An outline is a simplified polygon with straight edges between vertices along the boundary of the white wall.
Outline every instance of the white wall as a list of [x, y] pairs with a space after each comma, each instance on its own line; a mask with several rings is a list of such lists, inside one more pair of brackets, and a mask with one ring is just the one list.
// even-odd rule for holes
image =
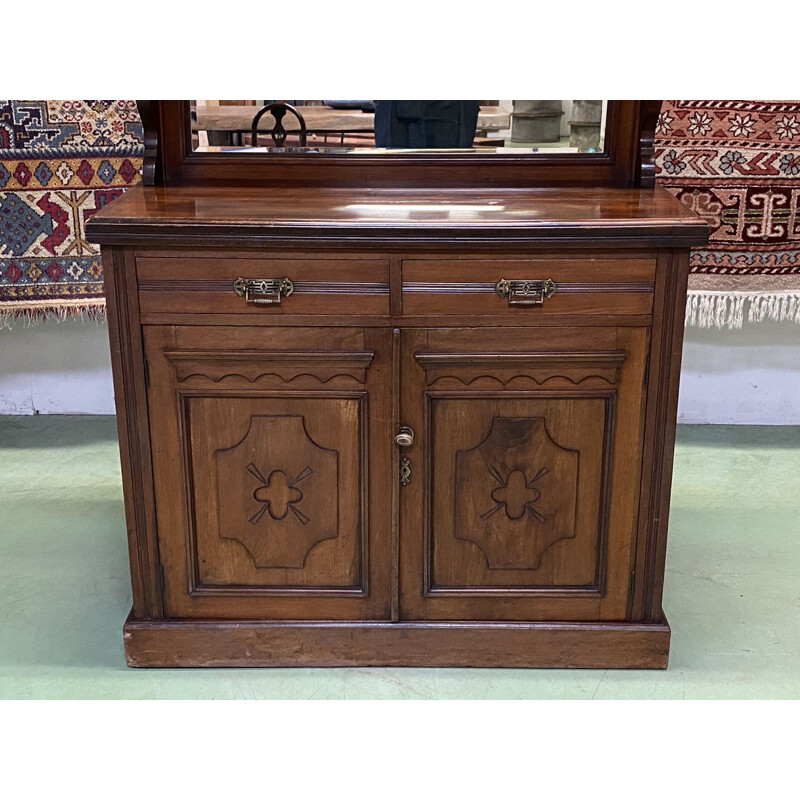
[[[747, 325], [740, 331], [686, 329], [678, 421], [691, 423], [756, 424], [783, 424], [800, 425], [800, 325], [787, 322]], [[0, 414], [67, 413], [109, 414], [114, 412], [109, 350], [106, 325], [68, 319], [65, 323], [48, 322], [28, 327], [19, 324], [12, 330], [0, 330]]]
[[88, 321], [69, 319], [61, 323], [49, 321], [29, 326], [19, 323], [11, 330], [0, 330], [0, 414], [51, 414], [66, 413], [113, 414], [114, 407], [107, 324]]
[[687, 328], [685, 333], [679, 402], [679, 422], [691, 423], [800, 425], [800, 325], [793, 322], [765, 322], [753, 325], [746, 324], [740, 331]]

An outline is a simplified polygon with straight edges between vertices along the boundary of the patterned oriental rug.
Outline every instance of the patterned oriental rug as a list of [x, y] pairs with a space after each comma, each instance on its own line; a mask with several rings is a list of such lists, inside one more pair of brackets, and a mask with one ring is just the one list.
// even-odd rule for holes
[[89, 217], [140, 179], [143, 150], [143, 134], [135, 100], [18, 101], [0, 100], [0, 327], [9, 327], [14, 320], [79, 315], [98, 319], [104, 317], [103, 274], [98, 247], [85, 239], [85, 222]]
[[732, 101], [668, 101], [663, 104], [656, 129], [655, 146], [657, 182], [710, 222], [711, 232], [708, 247], [692, 251], [686, 324], [702, 327], [741, 328], [744, 321], [785, 320], [800, 322], [800, 169], [800, 102]]
[[[746, 314], [749, 321], [800, 319], [800, 102], [730, 101], [665, 101], [655, 131], [657, 181], [711, 223], [710, 245], [692, 252], [686, 324], [704, 327], [741, 327]], [[85, 240], [84, 224], [93, 213], [139, 180], [143, 150], [143, 135], [135, 101], [0, 101], [0, 328], [14, 320], [81, 315], [101, 319], [105, 309], [99, 248]]]

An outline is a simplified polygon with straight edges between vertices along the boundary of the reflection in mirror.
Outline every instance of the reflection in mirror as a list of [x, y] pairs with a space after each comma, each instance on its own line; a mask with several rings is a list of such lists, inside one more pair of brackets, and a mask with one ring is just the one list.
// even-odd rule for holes
[[190, 100], [192, 149], [199, 152], [322, 153], [393, 154], [406, 152], [491, 153], [517, 155], [603, 153], [605, 142], [607, 100], [479, 100], [378, 100]]

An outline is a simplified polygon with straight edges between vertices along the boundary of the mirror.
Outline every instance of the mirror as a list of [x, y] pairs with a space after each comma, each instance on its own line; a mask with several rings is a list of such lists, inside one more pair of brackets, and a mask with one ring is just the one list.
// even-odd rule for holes
[[[604, 153], [605, 149], [607, 114], [607, 101], [585, 100], [553, 101], [512, 100], [450, 101], [294, 100], [271, 101], [255, 100], [198, 100], [189, 102], [192, 151], [212, 153], [314, 153], [371, 155], [413, 153], [446, 153], [518, 155], [558, 155]], [[256, 142], [252, 141], [252, 124], [258, 114]]]

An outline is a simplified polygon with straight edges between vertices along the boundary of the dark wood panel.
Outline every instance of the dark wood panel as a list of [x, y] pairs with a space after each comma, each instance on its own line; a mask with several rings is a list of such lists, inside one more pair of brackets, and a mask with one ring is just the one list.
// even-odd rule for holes
[[550, 384], [571, 384], [578, 387], [586, 383], [615, 384], [620, 367], [624, 364], [628, 353], [624, 351], [587, 350], [528, 352], [515, 343], [515, 350], [500, 352], [472, 352], [466, 353], [436, 352], [417, 352], [415, 358], [425, 371], [429, 387], [447, 384], [460, 388], [481, 381], [506, 386], [515, 381], [522, 386], [534, 384], [538, 387]]
[[388, 288], [389, 282], [388, 260], [352, 257], [328, 258], [323, 256], [298, 258], [295, 254], [278, 257], [257, 257], [222, 252], [212, 257], [196, 254], [189, 256], [158, 256], [138, 255], [136, 264], [138, 280], [145, 285], [160, 282], [173, 282], [178, 286], [196, 281], [232, 281], [241, 276], [256, 278], [266, 278], [286, 275], [297, 282], [367, 285], [380, 284]]
[[433, 316], [447, 314], [459, 315], [468, 314], [489, 315], [512, 314], [519, 324], [524, 324], [524, 320], [535, 316], [544, 317], [552, 315], [601, 315], [612, 309], [619, 315], [649, 315], [652, 309], [652, 290], [647, 284], [635, 291], [629, 289], [605, 291], [581, 288], [568, 293], [559, 291], [540, 306], [509, 306], [507, 300], [497, 295], [493, 285], [482, 284], [477, 287], [478, 291], [456, 285], [433, 287], [423, 285], [404, 284], [403, 307], [406, 314]]
[[638, 536], [636, 571], [636, 591], [632, 600], [631, 611], [633, 619], [660, 620], [664, 618], [661, 604], [665, 565], [675, 438], [687, 285], [689, 272], [689, 251], [663, 252], [660, 259], [656, 293], [658, 314], [654, 320], [650, 378], [646, 401], [647, 423], [643, 454], [643, 475], [641, 487], [641, 512]]
[[[167, 313], [149, 313], [141, 315], [141, 323], [147, 325], [181, 325], [188, 326], [217, 325], [259, 328], [263, 330], [272, 327], [303, 327], [324, 321], [319, 315], [286, 314], [274, 317], [267, 314], [229, 314], [203, 313], [185, 314], [174, 310]], [[651, 314], [582, 314], [579, 318], [572, 314], [552, 314], [542, 315], [509, 314], [507, 310], [501, 314], [480, 316], [480, 322], [493, 327], [570, 328], [576, 325], [596, 327], [617, 327], [621, 325], [632, 327], [651, 327], [652, 321]], [[473, 327], [476, 323], [476, 314], [452, 314], [443, 318], [432, 315], [376, 316], [350, 315], [331, 317], [331, 323], [368, 328], [385, 328], [389, 325], [405, 328], [429, 327], [433, 324], [445, 324], [449, 327], [458, 326]], [[319, 330], [327, 330], [322, 325]]]
[[470, 283], [494, 283], [502, 277], [513, 279], [536, 279], [551, 278], [555, 280], [581, 284], [590, 283], [639, 283], [652, 284], [655, 274], [656, 259], [653, 255], [607, 256], [584, 252], [568, 257], [563, 255], [541, 254], [524, 258], [502, 258], [449, 257], [441, 256], [435, 259], [409, 258], [403, 260], [403, 282]]
[[[593, 258], [587, 253], [571, 259], [547, 257], [508, 260], [448, 259], [429, 260], [411, 259], [403, 261], [403, 309], [405, 314], [512, 314], [516, 320], [545, 315], [601, 314], [613, 309], [616, 314], [647, 314], [651, 313], [655, 262], [654, 258]], [[556, 292], [539, 306], [514, 306], [496, 292], [496, 284], [501, 280], [546, 280], [555, 281]]]
[[182, 243], [190, 247], [200, 240], [207, 246], [257, 246], [261, 244], [325, 247], [337, 242], [372, 244], [424, 243], [445, 247], [449, 242], [470, 243], [485, 241], [501, 243], [546, 242], [550, 248], [567, 243], [591, 243], [597, 247], [612, 244], [629, 247], [699, 245], [707, 240], [708, 225], [661, 187], [650, 191], [594, 188], [483, 189], [474, 191], [409, 189], [382, 193], [328, 188], [194, 186], [162, 187], [135, 186], [87, 221], [87, 235], [94, 242], [137, 243], [151, 247]]
[[534, 591], [553, 589], [597, 596], [600, 591], [599, 557], [603, 549], [605, 484], [604, 453], [613, 420], [613, 395], [602, 397], [568, 394], [544, 398], [444, 396], [428, 393], [428, 405], [431, 468], [430, 576], [429, 593], [446, 594], [451, 589], [470, 588], [478, 590], [511, 587]]
[[631, 587], [643, 418], [642, 387], [648, 343], [647, 331], [631, 329], [572, 329], [533, 333], [519, 329], [497, 341], [503, 350], [492, 351], [494, 329], [467, 330], [437, 329], [403, 333], [402, 422], [417, 433], [414, 445], [406, 450], [412, 466], [412, 482], [401, 491], [402, 559], [401, 617], [415, 619], [625, 619]]
[[244, 587], [273, 590], [290, 589], [298, 593], [313, 592], [315, 588], [346, 588], [362, 594], [366, 592], [364, 563], [367, 551], [366, 497], [365, 407], [363, 395], [343, 396], [319, 392], [288, 397], [264, 392], [255, 397], [238, 397], [225, 394], [190, 396], [185, 399], [183, 423], [188, 432], [194, 564], [192, 593], [221, 594]]
[[133, 667], [306, 666], [387, 666], [605, 668], [665, 669], [668, 662], [670, 631], [668, 624], [510, 623], [494, 624], [468, 623], [326, 623], [224, 623], [209, 621], [187, 622], [143, 622], [129, 619], [124, 628], [125, 648], [128, 664]]
[[145, 382], [146, 371], [141, 333], [137, 290], [132, 253], [119, 248], [103, 248], [104, 290], [106, 294], [111, 356], [123, 487], [134, 614], [140, 618], [159, 618], [163, 612], [160, 576], [160, 566], [156, 530], [148, 406]]
[[[547, 352], [553, 354], [569, 353], [568, 361], [573, 361], [574, 354], [592, 352], [597, 360], [597, 352], [603, 352], [606, 357], [617, 351], [618, 332], [616, 328], [579, 326], [573, 321], [572, 325], [549, 330], [526, 330], [522, 328], [511, 330], [497, 330], [493, 327], [477, 324], [455, 328], [445, 325], [450, 320], [441, 320], [438, 325], [427, 328], [426, 346], [420, 348], [418, 352], [422, 357], [421, 363], [427, 362], [425, 354], [435, 353], [465, 358], [464, 366], [468, 366], [468, 357], [494, 353], [514, 355]], [[452, 345], [455, 335], [458, 339], [458, 348]]]
[[[264, 186], [184, 185], [134, 189], [91, 218], [90, 236], [115, 246], [104, 249], [134, 601], [125, 641], [130, 663], [139, 665], [378, 664], [664, 667], [670, 637], [660, 609], [689, 245], [703, 244], [708, 226], [665, 192], [569, 186], [454, 189], [434, 168], [425, 174], [442, 185], [356, 190], [297, 181]], [[277, 308], [248, 306], [231, 291], [234, 279], [287, 276], [297, 290]], [[493, 290], [499, 279], [554, 279], [558, 291], [540, 307], [510, 308]], [[166, 146], [146, 180], [185, 178], [179, 152]], [[399, 426], [413, 427], [416, 440], [402, 450], [392, 442]], [[410, 483], [401, 485], [400, 460], [408, 459]], [[152, 157], [154, 123], [147, 122], [148, 151]], [[609, 177], [625, 160], [603, 166]]]
[[[151, 431], [159, 445], [154, 455], [157, 514], [166, 611], [169, 616], [229, 618], [385, 618], [390, 614], [390, 511], [379, 500], [389, 489], [391, 344], [387, 332], [347, 330], [271, 329], [260, 337], [258, 329], [146, 328], [145, 337], [150, 376]], [[339, 344], [365, 347], [361, 350], [337, 350]]]
[[192, 184], [223, 182], [240, 184], [279, 184], [283, 183], [371, 187], [428, 186], [480, 187], [488, 184], [504, 186], [557, 185], [633, 186], [645, 182], [652, 171], [652, 133], [660, 101], [610, 100], [607, 106], [604, 152], [577, 154], [552, 153], [533, 156], [517, 152], [512, 148], [501, 154], [421, 152], [376, 155], [353, 153], [342, 155], [319, 153], [306, 154], [198, 153], [192, 152], [189, 101], [139, 101], [146, 133], [145, 183]]
[[231, 356], [246, 350], [262, 350], [270, 354], [285, 352], [290, 344], [292, 350], [310, 353], [329, 351], [347, 352], [368, 350], [366, 343], [367, 335], [364, 330], [356, 328], [328, 327], [292, 327], [289, 334], [281, 327], [260, 328], [243, 325], [235, 326], [221, 325], [210, 329], [204, 329], [200, 326], [177, 326], [173, 328], [176, 351], [190, 351], [198, 354], [214, 351]]
[[[222, 255], [216, 258], [140, 257], [136, 261], [142, 313], [233, 313], [277, 317], [295, 314], [389, 314], [388, 261], [368, 260], [245, 258], [226, 258]], [[259, 280], [285, 278], [293, 282], [293, 293], [275, 305], [258, 305], [248, 302], [234, 291], [234, 282], [239, 278]]]
[[244, 380], [252, 384], [260, 380], [273, 378], [287, 384], [303, 377], [321, 384], [348, 379], [360, 387], [365, 381], [365, 375], [375, 354], [371, 351], [322, 351], [245, 349], [240, 348], [231, 352], [221, 352], [217, 350], [166, 350], [164, 355], [173, 367], [178, 381], [182, 384], [204, 379], [219, 383], [227, 379]]

